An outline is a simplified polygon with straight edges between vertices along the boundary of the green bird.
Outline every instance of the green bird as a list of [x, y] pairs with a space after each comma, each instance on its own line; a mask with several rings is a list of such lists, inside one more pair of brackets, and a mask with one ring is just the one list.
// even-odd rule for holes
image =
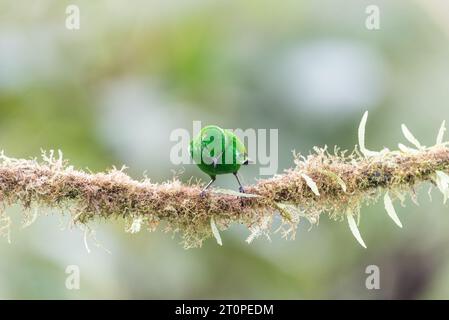
[[200, 196], [204, 196], [206, 191], [216, 179], [216, 175], [232, 173], [236, 178], [239, 185], [239, 191], [243, 193], [245, 192], [238, 175], [238, 171], [242, 165], [248, 165], [249, 163], [245, 146], [235, 134], [230, 131], [214, 125], [210, 125], [202, 128], [198, 136], [193, 139], [190, 143], [190, 155], [199, 168], [204, 172], [210, 176], [211, 180], [201, 192]]

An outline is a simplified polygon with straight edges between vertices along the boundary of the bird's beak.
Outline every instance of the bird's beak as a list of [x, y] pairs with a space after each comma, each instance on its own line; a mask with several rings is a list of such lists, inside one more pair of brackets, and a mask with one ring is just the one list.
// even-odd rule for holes
[[255, 161], [252, 160], [248, 158], [243, 162], [243, 165], [255, 164]]

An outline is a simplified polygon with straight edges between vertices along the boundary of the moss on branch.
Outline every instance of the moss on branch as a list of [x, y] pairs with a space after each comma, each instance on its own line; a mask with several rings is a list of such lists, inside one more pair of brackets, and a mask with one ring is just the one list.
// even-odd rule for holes
[[[247, 188], [248, 195], [235, 194], [225, 190], [213, 190], [204, 197], [199, 196], [202, 186], [198, 184], [184, 184], [176, 179], [162, 183], [153, 183], [146, 179], [139, 181], [133, 180], [121, 170], [113, 169], [104, 173], [88, 173], [72, 168], [60, 155], [56, 157], [53, 152], [43, 154], [43, 161], [8, 158], [3, 153], [0, 157], [0, 201], [4, 206], [17, 203], [23, 206], [25, 215], [24, 223], [28, 224], [35, 219], [28, 209], [35, 207], [52, 207], [68, 213], [75, 224], [85, 225], [94, 219], [126, 219], [128, 232], [138, 232], [142, 226], [154, 231], [160, 223], [165, 231], [180, 232], [185, 247], [199, 247], [204, 239], [213, 236], [220, 242], [218, 230], [225, 230], [232, 222], [247, 225], [251, 232], [248, 243], [261, 234], [269, 235], [274, 215], [279, 214], [281, 222], [278, 229], [284, 237], [293, 237], [300, 218], [304, 217], [312, 223], [317, 223], [321, 213], [328, 213], [332, 219], [348, 219], [351, 230], [359, 242], [364, 246], [352, 217], [359, 215], [361, 204], [369, 204], [383, 193], [386, 210], [396, 223], [400, 224], [391, 204], [396, 198], [402, 201], [405, 194], [414, 195], [414, 186], [429, 181], [439, 188], [446, 199], [449, 195], [449, 147], [441, 141], [431, 147], [410, 148], [402, 146], [399, 151], [384, 150], [377, 152], [365, 150], [364, 141], [359, 141], [360, 148], [348, 155], [335, 149], [332, 153], [325, 148], [315, 148], [313, 153], [306, 157], [294, 155], [295, 167], [269, 179], [260, 180]], [[0, 216], [0, 232], [8, 233], [10, 221], [3, 210]]]

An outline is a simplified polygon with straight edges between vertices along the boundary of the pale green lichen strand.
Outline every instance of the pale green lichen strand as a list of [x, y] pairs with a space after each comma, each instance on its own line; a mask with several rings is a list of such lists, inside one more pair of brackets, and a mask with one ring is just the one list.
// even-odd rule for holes
[[389, 216], [393, 221], [395, 224], [401, 228], [402, 228], [402, 223], [401, 223], [399, 218], [393, 205], [393, 203], [390, 196], [388, 191], [387, 191], [384, 196], [384, 205], [387, 212]]

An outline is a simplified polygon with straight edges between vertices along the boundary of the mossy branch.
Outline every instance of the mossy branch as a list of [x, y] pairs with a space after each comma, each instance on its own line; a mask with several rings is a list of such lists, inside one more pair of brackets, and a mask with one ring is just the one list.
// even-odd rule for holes
[[[181, 232], [185, 247], [200, 246], [205, 238], [213, 236], [221, 243], [219, 230], [224, 230], [232, 223], [246, 224], [251, 232], [248, 242], [260, 235], [268, 235], [275, 215], [279, 213], [281, 226], [277, 229], [285, 237], [293, 237], [301, 216], [307, 219], [313, 224], [317, 223], [321, 213], [327, 212], [333, 219], [348, 219], [350, 229], [361, 244], [365, 245], [358, 231], [354, 216], [358, 216], [362, 204], [369, 204], [383, 194], [385, 207], [389, 216], [401, 227], [400, 223], [393, 206], [393, 199], [403, 200], [406, 193], [415, 198], [415, 186], [424, 182], [432, 182], [443, 194], [446, 200], [449, 196], [449, 153], [448, 143], [443, 143], [444, 123], [441, 128], [435, 146], [423, 147], [403, 125], [404, 136], [417, 148], [401, 146], [399, 151], [384, 150], [377, 152], [366, 150], [364, 142], [364, 130], [367, 114], [359, 127], [359, 148], [347, 155], [336, 148], [332, 153], [326, 148], [315, 148], [313, 153], [306, 157], [295, 155], [295, 167], [269, 179], [260, 180], [246, 188], [248, 194], [244, 195], [225, 190], [213, 190], [204, 197], [199, 196], [202, 186], [198, 184], [183, 184], [176, 178], [164, 183], [153, 183], [146, 179], [139, 181], [133, 180], [121, 170], [113, 169], [105, 173], [88, 173], [74, 169], [64, 161], [61, 154], [56, 158], [52, 152], [48, 155], [43, 152], [43, 161], [7, 158], [3, 153], [0, 157], [0, 201], [4, 206], [17, 203], [24, 207], [24, 222], [27, 226], [36, 218], [29, 209], [39, 207], [53, 207], [69, 213], [74, 224], [85, 225], [93, 219], [126, 218], [128, 232], [137, 232], [144, 226], [153, 231], [161, 222], [165, 231]], [[10, 220], [2, 209], [0, 230], [9, 235]]]

